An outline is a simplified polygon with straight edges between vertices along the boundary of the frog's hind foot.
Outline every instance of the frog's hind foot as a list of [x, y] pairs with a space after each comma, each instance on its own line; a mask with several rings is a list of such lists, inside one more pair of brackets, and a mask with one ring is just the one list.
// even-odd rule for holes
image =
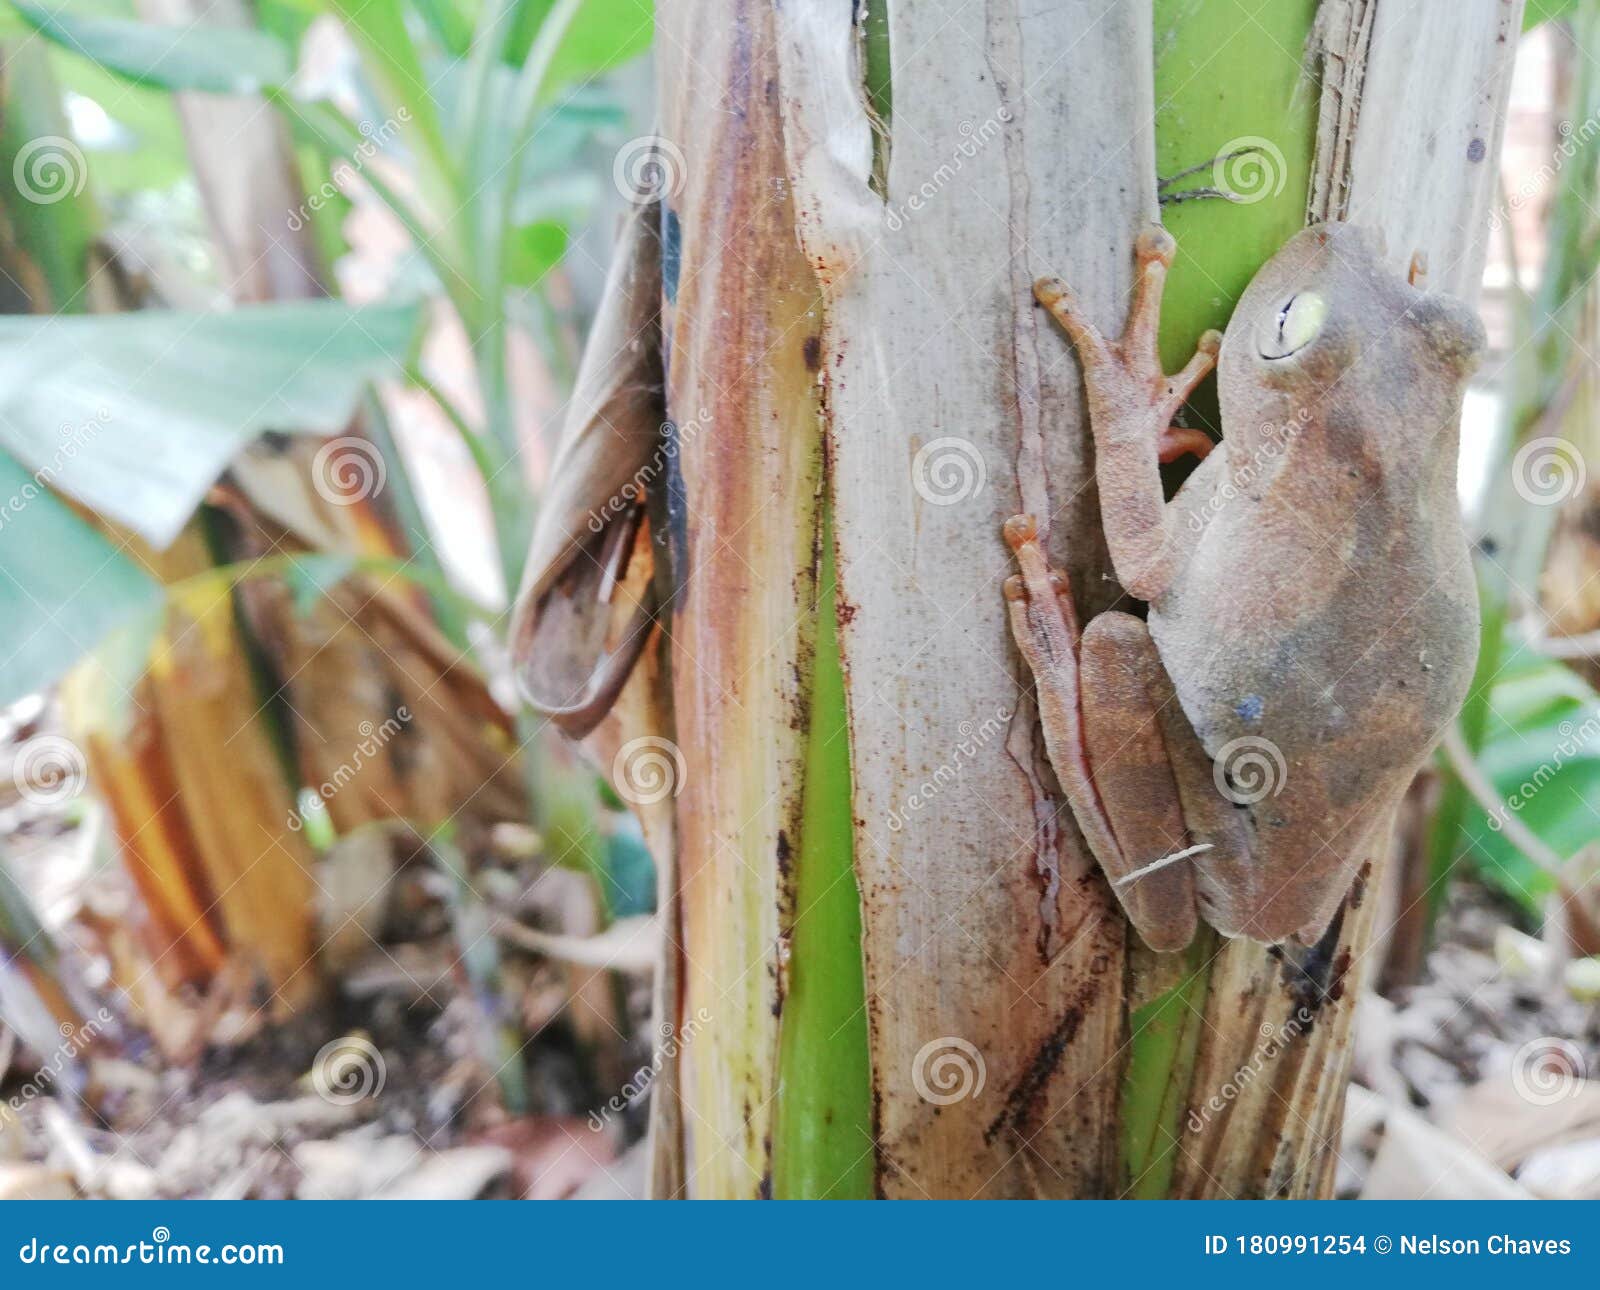
[[1003, 537], [1014, 553], [1019, 572], [1006, 579], [1003, 589], [1013, 639], [1034, 680], [1037, 704], [1048, 757], [1091, 850], [1103, 867], [1119, 865], [1118, 847], [1095, 791], [1086, 757], [1079, 675], [1080, 629], [1065, 573], [1051, 568], [1041, 547], [1035, 516], [1023, 514], [1011, 517], [1003, 527]]
[[1020, 514], [1007, 521], [1002, 531], [1021, 571], [1007, 579], [1004, 590], [1013, 637], [1034, 678], [1039, 716], [1049, 761], [1087, 845], [1146, 943], [1159, 951], [1187, 946], [1195, 931], [1194, 885], [1183, 820], [1166, 758], [1156, 700], [1163, 675], [1145, 624], [1125, 614], [1101, 614], [1080, 632], [1065, 573], [1050, 567], [1040, 546], [1034, 517]]

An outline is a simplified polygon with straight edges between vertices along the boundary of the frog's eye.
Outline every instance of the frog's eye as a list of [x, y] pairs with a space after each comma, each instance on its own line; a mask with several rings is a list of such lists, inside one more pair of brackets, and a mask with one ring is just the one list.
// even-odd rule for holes
[[1273, 360], [1291, 356], [1312, 342], [1321, 331], [1327, 312], [1327, 303], [1324, 297], [1315, 291], [1305, 290], [1283, 300], [1257, 327], [1258, 351], [1263, 358]]

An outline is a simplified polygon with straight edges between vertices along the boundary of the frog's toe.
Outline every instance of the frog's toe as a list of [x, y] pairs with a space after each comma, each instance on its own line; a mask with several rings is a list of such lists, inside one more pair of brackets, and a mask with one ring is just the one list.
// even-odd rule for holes
[[1198, 429], [1174, 426], [1168, 426], [1159, 436], [1157, 444], [1157, 459], [1164, 464], [1176, 461], [1189, 454], [1193, 455], [1199, 460], [1203, 460], [1216, 446], [1207, 434]]
[[1142, 230], [1137, 237], [1135, 244], [1136, 258], [1142, 263], [1155, 261], [1169, 267], [1175, 258], [1178, 247], [1173, 236], [1162, 226], [1153, 224]]
[[1036, 518], [1032, 515], [1023, 513], [1012, 516], [1004, 522], [1002, 533], [1005, 541], [1014, 550], [1036, 539], [1038, 531]]
[[1033, 290], [1035, 298], [1060, 324], [1074, 344], [1086, 369], [1093, 369], [1108, 357], [1108, 348], [1100, 332], [1084, 315], [1075, 296], [1065, 282], [1058, 278], [1048, 277], [1036, 280]]
[[1036, 280], [1033, 287], [1034, 296], [1039, 303], [1049, 309], [1054, 310], [1058, 308], [1072, 309], [1077, 306], [1069, 287], [1060, 277], [1046, 276]]

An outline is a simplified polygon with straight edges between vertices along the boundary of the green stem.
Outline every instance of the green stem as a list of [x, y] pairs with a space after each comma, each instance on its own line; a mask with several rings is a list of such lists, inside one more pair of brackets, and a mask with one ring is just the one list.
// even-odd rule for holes
[[1217, 945], [1215, 936], [1205, 931], [1185, 951], [1184, 975], [1180, 983], [1130, 1014], [1130, 1063], [1123, 1083], [1121, 1107], [1122, 1146], [1128, 1197], [1138, 1199], [1166, 1197], [1178, 1159], [1179, 1121], [1188, 1100], [1193, 1064], [1203, 1025], [1203, 1011]]
[[462, 966], [479, 1009], [482, 1029], [478, 1037], [480, 1060], [492, 1071], [507, 1111], [518, 1115], [528, 1110], [529, 1098], [522, 1052], [524, 1048], [517, 1025], [506, 1016], [505, 1000], [509, 995], [503, 986], [499, 942], [491, 931], [488, 911], [484, 900], [471, 881], [467, 859], [456, 844], [452, 825], [442, 824], [427, 838], [427, 846], [451, 884], [452, 923]]
[[497, 455], [495, 450], [468, 422], [455, 403], [438, 388], [416, 365], [407, 370], [408, 381], [428, 396], [451, 423], [472, 457], [475, 465], [486, 481], [497, 472], [504, 463]]
[[[431, 234], [413, 205], [378, 176], [374, 168], [366, 167], [360, 176], [406, 231], [416, 248], [433, 269], [442, 289], [469, 328], [482, 311], [466, 274], [457, 265], [454, 246], [448, 252], [439, 246], [444, 234]], [[291, 116], [321, 148], [337, 158], [358, 156], [371, 142], [339, 111], [323, 103], [299, 103], [282, 92], [268, 91], [269, 99]]]
[[[19, 163], [27, 164], [21, 151], [36, 141], [71, 136], [63, 108], [61, 89], [50, 66], [48, 46], [36, 39], [26, 39], [4, 48], [3, 109], [0, 113], [0, 171], [8, 186], [3, 204], [5, 229], [0, 230], [37, 271], [48, 298], [28, 300], [28, 308], [35, 313], [82, 313], [90, 307], [87, 291], [90, 253], [100, 230], [99, 209], [86, 179], [82, 193], [67, 191], [57, 200], [42, 203], [26, 200], [12, 179]], [[80, 173], [71, 163], [87, 164], [71, 156], [63, 177], [69, 190]], [[12, 281], [31, 296], [35, 284], [12, 275]]]
[[497, 173], [483, 176], [476, 203], [481, 212], [477, 241], [480, 248], [476, 277], [487, 315], [472, 337], [484, 395], [486, 421], [491, 437], [497, 438], [513, 463], [519, 458], [507, 376], [505, 264], [514, 222], [515, 197], [522, 171], [522, 160], [540, 103], [540, 97], [553, 60], [580, 6], [581, 0], [558, 0], [542, 22], [513, 89], [509, 111], [509, 151]]
[[[162, 585], [169, 599], [178, 597], [193, 589], [199, 589], [220, 578], [231, 587], [249, 579], [294, 574], [297, 565], [341, 560], [340, 556], [324, 553], [309, 553], [258, 557], [243, 561], [215, 565], [203, 571]], [[487, 612], [484, 607], [464, 596], [430, 566], [418, 566], [415, 558], [401, 559], [389, 556], [369, 556], [349, 559], [345, 570], [347, 574], [366, 572], [402, 577], [422, 588], [436, 598], [449, 599], [458, 610], [477, 615]]]
[[777, 1198], [861, 1198], [871, 1196], [875, 1166], [860, 904], [853, 866], [853, 819], [847, 710], [837, 634], [836, 585], [831, 514], [824, 514], [819, 601], [801, 829], [793, 879], [794, 920], [790, 935], [789, 983], [782, 1012], [772, 1189]]
[[[448, 584], [447, 574], [434, 543], [404, 460], [381, 402], [374, 393], [369, 392], [364, 399], [368, 434], [387, 463], [394, 513], [403, 530], [409, 557], [420, 564], [430, 578], [439, 584]], [[430, 592], [429, 599], [435, 620], [457, 650], [465, 654], [469, 648], [466, 627], [468, 619], [457, 596], [438, 596]]]

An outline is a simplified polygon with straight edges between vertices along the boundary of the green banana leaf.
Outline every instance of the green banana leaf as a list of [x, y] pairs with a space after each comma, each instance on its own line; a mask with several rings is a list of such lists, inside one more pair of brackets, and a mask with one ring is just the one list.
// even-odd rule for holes
[[0, 318], [0, 444], [31, 471], [47, 472], [52, 486], [162, 547], [174, 538], [214, 481], [239, 450], [265, 430], [333, 434], [347, 426], [363, 391], [375, 379], [402, 376], [418, 340], [423, 309], [416, 304], [355, 307], [333, 300], [262, 305], [218, 313], [145, 312], [117, 315]]
[[275, 37], [260, 30], [209, 25], [161, 26], [130, 20], [86, 15], [64, 6], [11, 0], [23, 20], [50, 41], [140, 85], [158, 89], [233, 94], [257, 93], [285, 85], [293, 74], [293, 52]]
[[1481, 877], [1535, 916], [1555, 885], [1550, 876], [1517, 848], [1504, 831], [1504, 821], [1513, 815], [1560, 855], [1569, 856], [1596, 839], [1600, 827], [1600, 698], [1577, 674], [1561, 664], [1538, 656], [1521, 640], [1508, 638], [1504, 649], [1509, 662], [1494, 686], [1489, 724], [1478, 763], [1506, 805], [1492, 815], [1474, 803], [1463, 818], [1461, 846], [1468, 861]]
[[7, 453], [0, 450], [0, 625], [0, 704], [11, 703], [58, 680], [81, 657], [105, 641], [115, 630], [158, 614], [165, 595], [160, 585], [103, 535], [82, 520]]

